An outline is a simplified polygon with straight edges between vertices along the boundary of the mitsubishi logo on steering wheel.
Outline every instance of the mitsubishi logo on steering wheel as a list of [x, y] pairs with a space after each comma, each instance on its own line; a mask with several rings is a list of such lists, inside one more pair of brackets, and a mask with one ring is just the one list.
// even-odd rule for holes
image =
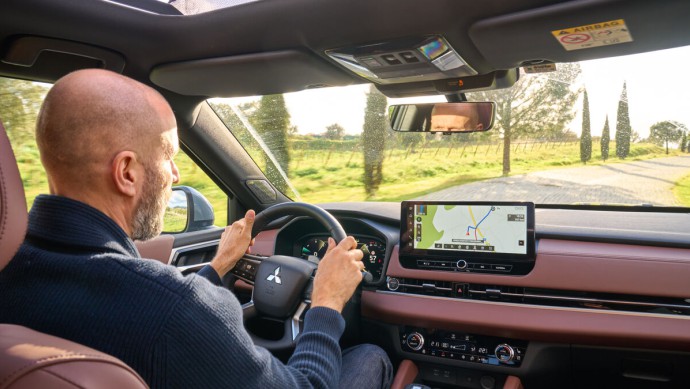
[[273, 271], [273, 274], [271, 274], [265, 279], [270, 282], [274, 282], [277, 284], [282, 284], [282, 282], [280, 276], [280, 266]]

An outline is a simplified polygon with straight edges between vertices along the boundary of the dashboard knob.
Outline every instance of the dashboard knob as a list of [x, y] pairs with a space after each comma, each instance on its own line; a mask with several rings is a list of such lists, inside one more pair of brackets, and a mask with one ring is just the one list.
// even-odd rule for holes
[[399, 287], [400, 283], [398, 279], [393, 277], [388, 277], [387, 280], [387, 288], [392, 291], [396, 291]]
[[456, 267], [459, 269], [466, 269], [467, 267], [467, 262], [464, 260], [458, 260], [456, 263]]
[[510, 345], [506, 344], [499, 344], [495, 350], [495, 355], [499, 362], [506, 364], [510, 362], [514, 359], [515, 353], [514, 349]]
[[407, 343], [407, 346], [411, 349], [415, 351], [419, 351], [423, 348], [424, 344], [424, 338], [421, 334], [417, 332], [412, 332], [414, 333], [409, 334], [406, 339]]

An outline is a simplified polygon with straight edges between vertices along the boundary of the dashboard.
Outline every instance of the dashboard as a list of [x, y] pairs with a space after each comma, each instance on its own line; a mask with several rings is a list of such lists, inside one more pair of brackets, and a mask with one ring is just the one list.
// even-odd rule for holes
[[[652, 387], [662, 380], [668, 383], [665, 387], [686, 387], [690, 364], [690, 233], [686, 232], [690, 219], [689, 214], [551, 209], [536, 209], [534, 255], [522, 260], [530, 266], [523, 272], [499, 271], [496, 266], [521, 264], [504, 258], [475, 256], [463, 269], [450, 259], [447, 268], [438, 260], [427, 263], [408, 254], [434, 255], [440, 253], [412, 251], [401, 255], [401, 234], [406, 231], [415, 239], [417, 229], [408, 229], [409, 215], [401, 215], [401, 203], [373, 204], [354, 203], [323, 206], [340, 221], [347, 233], [358, 238], [361, 244], [373, 241], [378, 249], [375, 272], [381, 276], [372, 283], [363, 286], [361, 301], [362, 324], [368, 328], [362, 340], [378, 344], [398, 358], [413, 361], [419, 368], [418, 378], [432, 386], [445, 385], [464, 388], [461, 381], [492, 376], [498, 383], [517, 375], [529, 388], [551, 388], [570, 380], [575, 387]], [[322, 241], [328, 236], [318, 224], [304, 219], [295, 219], [279, 228], [275, 237], [275, 252], [302, 256], [321, 255]], [[412, 224], [416, 223], [418, 214], [413, 214]], [[477, 218], [475, 227], [484, 227]], [[473, 269], [470, 265], [489, 267]]]
[[[506, 265], [505, 258], [476, 257], [474, 265], [488, 265], [485, 269], [464, 268], [440, 265], [406, 261], [400, 247], [400, 235], [407, 218], [401, 218], [401, 203], [329, 204], [322, 207], [337, 218], [347, 233], [354, 236], [365, 253], [364, 263], [375, 279], [361, 287], [361, 325], [367, 328], [358, 335], [358, 342], [378, 343], [396, 359], [413, 361], [418, 366], [420, 379], [433, 386], [472, 387], [459, 385], [462, 379], [478, 380], [489, 375], [498, 383], [510, 376], [520, 377], [527, 388], [561, 387], [564, 379], [574, 383], [573, 388], [621, 387], [687, 387], [690, 377], [690, 270], [690, 213], [604, 211], [536, 208], [535, 213], [535, 257], [526, 274], [499, 270], [495, 264]], [[328, 232], [317, 222], [304, 216], [279, 220], [257, 236], [253, 252], [262, 255], [286, 255], [305, 258], [324, 256]], [[190, 263], [183, 255], [177, 264]], [[475, 227], [486, 228], [482, 223], [477, 218]]]

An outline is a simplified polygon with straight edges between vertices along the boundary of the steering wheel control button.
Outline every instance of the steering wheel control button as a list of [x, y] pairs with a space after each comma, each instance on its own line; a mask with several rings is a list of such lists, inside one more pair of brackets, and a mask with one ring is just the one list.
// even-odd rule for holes
[[414, 351], [420, 351], [424, 346], [424, 338], [421, 334], [417, 332], [412, 332], [414, 333], [409, 334], [406, 339], [407, 346]]
[[499, 362], [505, 364], [512, 362], [515, 356], [515, 351], [510, 345], [506, 344], [499, 344], [495, 350], [495, 355]]
[[387, 280], [387, 288], [391, 291], [395, 291], [399, 289], [400, 283], [398, 279], [393, 277], [388, 277]]
[[458, 260], [456, 263], [456, 267], [459, 269], [463, 270], [467, 268], [467, 262], [464, 260]]

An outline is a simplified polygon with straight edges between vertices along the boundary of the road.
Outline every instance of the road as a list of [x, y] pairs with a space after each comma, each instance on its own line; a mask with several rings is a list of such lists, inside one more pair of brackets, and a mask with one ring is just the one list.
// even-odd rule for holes
[[553, 203], [568, 204], [572, 203], [645, 204], [673, 206], [678, 204], [672, 192], [673, 184], [683, 176], [690, 174], [690, 156], [680, 156], [622, 163], [614, 163], [598, 166], [585, 166], [548, 170], [488, 180], [452, 187], [419, 198], [425, 200], [484, 201], [531, 201], [537, 203]]

